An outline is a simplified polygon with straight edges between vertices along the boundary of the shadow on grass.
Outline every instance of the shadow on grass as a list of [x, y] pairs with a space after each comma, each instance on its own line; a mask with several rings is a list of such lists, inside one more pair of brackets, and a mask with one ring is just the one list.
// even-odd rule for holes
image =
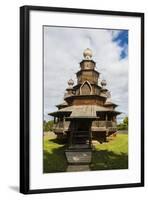
[[[67, 150], [67, 143], [66, 139], [52, 138], [45, 138], [44, 144], [46, 149], [44, 149], [43, 156], [44, 160], [43, 161], [43, 173], [47, 173], [66, 172], [67, 170], [68, 164], [66, 159], [65, 152], [66, 148]], [[92, 151], [92, 161], [90, 165], [90, 170], [106, 170], [123, 169], [127, 169], [128, 167], [128, 153], [116, 153], [117, 149], [116, 151], [106, 150], [108, 149], [102, 150], [98, 150], [96, 149]], [[117, 141], [117, 144], [113, 144], [113, 145], [117, 145], [118, 149], [125, 152], [125, 149], [121, 147], [123, 146], [118, 145], [119, 141]], [[125, 140], [125, 144], [126, 146], [126, 142]]]
[[[68, 139], [66, 138], [59, 138], [61, 139], [57, 138], [52, 138], [54, 139], [50, 139], [47, 141], [52, 142], [57, 144], [67, 144]], [[65, 146], [66, 146], [67, 145], [65, 145]]]
[[67, 168], [67, 162], [66, 158], [65, 153], [66, 146], [61, 146], [63, 147], [58, 147], [57, 149], [53, 149], [52, 152], [52, 153], [47, 152], [49, 151], [44, 150], [43, 155], [43, 160], [44, 158], [43, 165], [43, 173], [48, 173], [61, 172], [65, 172]]
[[123, 153], [117, 154], [112, 151], [105, 150], [101, 150], [99, 151], [93, 151], [92, 156], [92, 163], [90, 165], [90, 169], [93, 170], [104, 170], [121, 169], [127, 169], [128, 167], [128, 155], [125, 153]]
[[[93, 151], [92, 154], [92, 162], [90, 165], [90, 170], [104, 170], [123, 169], [127, 169], [128, 167], [128, 158], [127, 154], [123, 153], [119, 154], [115, 154], [114, 152], [105, 150], [101, 150], [99, 151]], [[66, 172], [68, 165], [66, 158], [65, 153], [66, 146], [64, 146], [56, 149], [54, 149], [52, 153], [48, 153], [50, 152], [44, 150], [44, 173], [45, 173]]]

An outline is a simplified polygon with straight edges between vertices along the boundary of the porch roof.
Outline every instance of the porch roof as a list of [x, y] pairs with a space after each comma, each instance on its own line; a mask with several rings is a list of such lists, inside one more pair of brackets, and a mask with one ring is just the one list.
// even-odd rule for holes
[[108, 108], [96, 105], [81, 105], [75, 106], [76, 105], [72, 106], [71, 106], [63, 108], [55, 112], [51, 113], [49, 113], [49, 115], [56, 116], [58, 116], [63, 114], [67, 114], [71, 115], [67, 117], [75, 118], [77, 117], [78, 118], [97, 118], [97, 112], [103, 112], [114, 111], [110, 108]]

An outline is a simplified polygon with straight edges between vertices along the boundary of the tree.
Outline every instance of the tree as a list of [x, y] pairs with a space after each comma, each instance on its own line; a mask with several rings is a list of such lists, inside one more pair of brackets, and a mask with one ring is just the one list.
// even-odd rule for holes
[[54, 124], [53, 120], [49, 121], [46, 122], [44, 119], [43, 124], [43, 128], [44, 132], [51, 131], [53, 131], [53, 124]]
[[128, 125], [128, 117], [125, 117], [123, 121], [123, 125], [124, 123], [127, 127]]
[[128, 117], [126, 116], [123, 120], [123, 122], [117, 125], [118, 130], [128, 130]]

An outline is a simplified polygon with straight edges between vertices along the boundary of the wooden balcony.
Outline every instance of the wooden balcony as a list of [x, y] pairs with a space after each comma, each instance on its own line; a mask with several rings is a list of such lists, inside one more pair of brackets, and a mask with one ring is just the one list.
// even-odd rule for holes
[[103, 132], [108, 130], [110, 132], [115, 132], [117, 130], [116, 126], [116, 122], [108, 121], [93, 121], [91, 129], [92, 132], [99, 132], [99, 131]]
[[[116, 124], [116, 122], [108, 121], [94, 121], [92, 122], [91, 131], [94, 132], [103, 132], [108, 130], [109, 132], [113, 132], [117, 131]], [[61, 120], [61, 122], [59, 122], [56, 124], [54, 124], [53, 129], [54, 132], [57, 133], [63, 133], [68, 131], [69, 130], [71, 129], [69, 127], [70, 123], [69, 121], [65, 121], [64, 124]]]
[[56, 133], [62, 133], [69, 130], [70, 121], [65, 121], [64, 124], [61, 120], [61, 122], [59, 122], [53, 125], [53, 131]]

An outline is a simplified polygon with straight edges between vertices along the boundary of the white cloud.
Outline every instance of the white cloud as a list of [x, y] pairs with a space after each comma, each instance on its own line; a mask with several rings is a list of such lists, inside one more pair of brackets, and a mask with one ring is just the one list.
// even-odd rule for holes
[[67, 86], [67, 82], [70, 78], [74, 79], [76, 84], [76, 78], [75, 74], [79, 69], [79, 63], [83, 58], [82, 53], [87, 47], [92, 49], [93, 53], [93, 59], [96, 63], [96, 68], [101, 74], [102, 78], [105, 78], [108, 84], [107, 87], [111, 92], [112, 98], [119, 106], [117, 109], [127, 114], [128, 112], [128, 57], [121, 60], [120, 57], [121, 51], [126, 47], [120, 47], [117, 42], [113, 42], [113, 38], [119, 34], [119, 31], [112, 31], [100, 29], [87, 29], [71, 28], [45, 27], [44, 30], [44, 115], [47, 120], [47, 113], [57, 110], [56, 109], [55, 105], [61, 103], [63, 98], [64, 93]]

